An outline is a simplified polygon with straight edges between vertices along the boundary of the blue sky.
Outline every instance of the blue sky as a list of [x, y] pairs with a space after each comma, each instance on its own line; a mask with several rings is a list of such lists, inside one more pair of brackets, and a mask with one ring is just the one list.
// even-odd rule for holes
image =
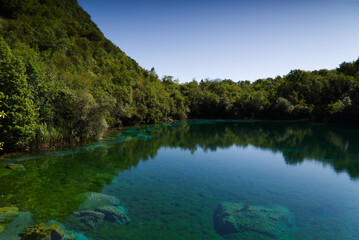
[[118, 46], [129, 56], [133, 58], [143, 67], [148, 69], [155, 67], [158, 76], [171, 75], [183, 82], [191, 81], [194, 77], [198, 80], [206, 78], [228, 78], [235, 81], [242, 80], [255, 80], [259, 78], [273, 77], [286, 74], [292, 69], [314, 70], [323, 68], [332, 69], [338, 66], [341, 62], [356, 60], [359, 56], [359, 0], [214, 0], [150, 0], [104, 0], [100, 1], [90, 0], [79, 0], [80, 5], [91, 15], [92, 19], [109, 39]]

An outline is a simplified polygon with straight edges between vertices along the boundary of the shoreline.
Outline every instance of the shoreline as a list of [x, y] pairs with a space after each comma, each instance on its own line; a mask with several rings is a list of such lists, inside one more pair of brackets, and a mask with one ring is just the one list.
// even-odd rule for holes
[[165, 122], [149, 124], [138, 124], [107, 129], [103, 137], [99, 139], [78, 143], [69, 142], [63, 139], [59, 141], [54, 141], [37, 143], [33, 143], [28, 149], [11, 152], [6, 152], [0, 156], [0, 165], [2, 160], [16, 156], [21, 156], [22, 154], [37, 153], [43, 153], [47, 152], [64, 150], [73, 147], [79, 147], [88, 146], [94, 144], [95, 142], [105, 138], [115, 131], [120, 131], [125, 130], [130, 128], [150, 126], [154, 125], [169, 124], [181, 123], [197, 121], [218, 121], [229, 122], [231, 121], [247, 123], [254, 122], [283, 123], [287, 122], [294, 123], [309, 123], [321, 125], [325, 125], [338, 126], [346, 128], [351, 127], [359, 127], [359, 124], [335, 123], [326, 122], [314, 121], [310, 119], [288, 120], [279, 120], [257, 119], [187, 119], [189, 120], [179, 121]]

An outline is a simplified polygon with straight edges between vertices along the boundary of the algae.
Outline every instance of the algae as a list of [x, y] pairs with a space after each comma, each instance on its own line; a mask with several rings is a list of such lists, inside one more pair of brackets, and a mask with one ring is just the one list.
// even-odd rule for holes
[[0, 224], [6, 224], [10, 222], [16, 217], [17, 217], [19, 213], [19, 209], [16, 207], [4, 207], [0, 208]]
[[6, 229], [6, 225], [0, 224], [0, 234]]

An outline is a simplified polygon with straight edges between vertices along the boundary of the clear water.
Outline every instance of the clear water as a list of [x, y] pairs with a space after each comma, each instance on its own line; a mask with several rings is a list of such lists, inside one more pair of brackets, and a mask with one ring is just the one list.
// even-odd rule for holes
[[305, 123], [216, 121], [198, 121], [193, 122], [132, 128], [124, 131], [115, 132], [105, 139], [91, 146], [78, 147], [60, 151], [25, 155], [14, 158], [2, 160], [3, 164], [14, 162], [23, 164], [26, 171], [12, 171], [0, 178], [0, 207], [15, 206], [22, 212], [0, 235], [0, 240], [20, 239], [16, 235], [27, 226], [37, 223], [54, 221], [65, 224], [66, 229], [74, 231], [74, 226], [69, 225], [66, 220], [79, 209], [90, 192], [102, 193], [117, 197], [131, 220], [129, 225], [107, 222], [99, 226], [79, 233], [79, 239], [105, 240], [122, 239], [273, 239], [257, 232], [247, 232], [220, 236], [214, 229], [213, 215], [219, 203], [224, 201], [241, 202], [251, 205], [271, 206], [278, 205], [286, 207], [294, 214], [297, 227], [281, 239], [314, 240], [322, 239], [329, 240], [359, 240], [359, 139], [359, 129], [352, 127], [343, 127]]

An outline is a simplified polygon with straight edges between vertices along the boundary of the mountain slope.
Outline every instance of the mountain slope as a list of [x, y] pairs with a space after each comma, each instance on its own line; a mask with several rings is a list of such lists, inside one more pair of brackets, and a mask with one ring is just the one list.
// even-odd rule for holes
[[[3, 72], [13, 71], [15, 75], [20, 73], [23, 83], [23, 87], [26, 91], [17, 96], [27, 100], [16, 103], [10, 103], [9, 97], [14, 94], [4, 89], [0, 89], [3, 94], [3, 107], [8, 116], [1, 122], [4, 127], [0, 134], [8, 149], [27, 146], [30, 140], [35, 138], [37, 142], [63, 141], [70, 142], [77, 142], [100, 137], [108, 126], [118, 126], [122, 124], [145, 123], [152, 123], [186, 117], [186, 107], [180, 103], [184, 99], [175, 99], [169, 95], [153, 69], [149, 71], [145, 70], [107, 39], [103, 35], [96, 25], [92, 22], [90, 17], [78, 4], [76, 0], [65, 0], [61, 1], [51, 0], [0, 0], [1, 29], [0, 34], [2, 48], [0, 53], [10, 59], [8, 63], [11, 68], [11, 62], [17, 61], [21, 67], [15, 69], [4, 69]], [[12, 84], [14, 76], [1, 79], [3, 85]], [[19, 121], [20, 116], [16, 117], [18, 113], [23, 116], [29, 116], [26, 123]], [[36, 109], [31, 116], [21, 109]], [[25, 126], [32, 126], [28, 129], [20, 129]], [[1, 59], [4, 66], [5, 60]]]

